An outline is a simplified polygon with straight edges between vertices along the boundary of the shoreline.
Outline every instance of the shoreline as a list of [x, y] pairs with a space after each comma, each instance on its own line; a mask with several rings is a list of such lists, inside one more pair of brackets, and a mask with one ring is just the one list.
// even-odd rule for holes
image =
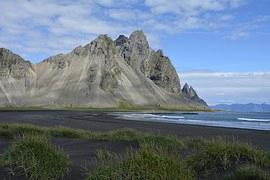
[[[193, 123], [195, 124], [183, 123], [179, 123], [171, 121], [165, 121], [159, 120], [161, 121], [153, 120], [143, 120], [124, 118], [120, 118], [118, 119], [129, 121], [145, 122], [158, 123], [172, 124], [184, 126], [186, 125], [187, 126], [191, 126], [198, 127], [196, 126], [203, 127], [216, 128], [237, 130], [243, 130], [260, 131], [265, 131], [270, 133], [270, 130], [264, 129], [247, 128], [235, 127], [228, 127], [224, 126], [210, 125], [197, 124]], [[118, 118], [117, 116], [116, 118]]]
[[96, 112], [151, 112], [155, 113], [170, 112], [219, 112], [223, 110], [209, 109], [204, 109], [198, 108], [200, 109], [186, 108], [156, 108], [151, 106], [147, 107], [146, 105], [146, 107], [126, 108], [119, 108], [115, 107], [109, 108], [101, 108], [81, 107], [71, 107], [73, 108], [65, 107], [61, 107], [57, 108], [53, 107], [0, 107], [0, 112], [11, 111], [69, 111]]
[[4, 112], [0, 112], [0, 123], [4, 124], [7, 123], [20, 123], [31, 124], [48, 127], [68, 127], [76, 129], [82, 129], [97, 132], [102, 132], [126, 128], [135, 130], [141, 132], [180, 137], [183, 138], [205, 138], [210, 139], [219, 137], [223, 137], [236, 140], [242, 143], [247, 143], [263, 149], [270, 150], [270, 145], [269, 141], [270, 137], [270, 131], [260, 130], [255, 130], [231, 128], [216, 127], [197, 125], [179, 124], [158, 122], [127, 120], [120, 119], [118, 117], [107, 112], [96, 112], [74, 111], [21, 111], [17, 112], [11, 111], [6, 111]]
[[[61, 148], [66, 153], [70, 159], [70, 171], [65, 177], [65, 179], [84, 179], [85, 175], [81, 167], [87, 167], [87, 171], [92, 172], [101, 164], [96, 160], [97, 154], [100, 150], [105, 150], [119, 156], [124, 156], [127, 151], [131, 148], [139, 149], [140, 145], [138, 141], [124, 139], [126, 134], [122, 134], [122, 139], [88, 139], [82, 138], [87, 136], [83, 136], [85, 132], [92, 134], [100, 135], [108, 133], [109, 136], [118, 130], [126, 130], [126, 132], [133, 132], [128, 130], [129, 128], [147, 135], [159, 135], [173, 139], [179, 138], [180, 142], [192, 142], [192, 139], [211, 140], [216, 139], [212, 142], [226, 142], [230, 144], [236, 143], [251, 145], [255, 149], [270, 152], [270, 131], [218, 127], [214, 127], [199, 125], [193, 125], [158, 122], [147, 121], [127, 120], [121, 119], [109, 112], [96, 112], [74, 111], [0, 111], [0, 124], [3, 131], [7, 130], [19, 132], [25, 128], [25, 132], [33, 130], [38, 133], [39, 129], [45, 132], [41, 127], [47, 127], [47, 133], [50, 128], [56, 132], [58, 127], [62, 127], [73, 128], [66, 131], [59, 131], [61, 136], [56, 135], [51, 137], [50, 141], [53, 146]], [[4, 133], [0, 138], [1, 153], [6, 152], [14, 140], [6, 137]], [[20, 176], [16, 177], [10, 177], [8, 169], [2, 167], [0, 170], [0, 178], [4, 179], [26, 179]], [[81, 129], [86, 131], [76, 131], [83, 133], [79, 136], [74, 129]], [[29, 124], [34, 126], [19, 126], [18, 125], [25, 125]], [[12, 124], [17, 124], [15, 128], [12, 128]], [[16, 127], [22, 127], [16, 129]]]

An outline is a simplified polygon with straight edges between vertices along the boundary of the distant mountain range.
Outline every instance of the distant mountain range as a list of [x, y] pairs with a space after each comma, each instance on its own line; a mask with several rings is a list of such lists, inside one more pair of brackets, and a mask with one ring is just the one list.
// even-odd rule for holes
[[213, 106], [210, 107], [213, 109], [222, 110], [226, 111], [230, 111], [245, 112], [270, 112], [270, 104], [258, 104], [250, 103], [248, 104], [233, 104], [229, 105], [225, 104], [220, 104]]

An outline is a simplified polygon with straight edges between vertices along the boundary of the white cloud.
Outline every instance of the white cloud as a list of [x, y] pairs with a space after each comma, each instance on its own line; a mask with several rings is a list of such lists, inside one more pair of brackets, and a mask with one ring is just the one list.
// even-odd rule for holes
[[230, 38], [234, 40], [239, 39], [245, 38], [249, 37], [250, 33], [249, 32], [241, 31], [233, 31], [230, 36]]
[[94, 0], [96, 3], [102, 6], [107, 7], [128, 7], [135, 4], [135, 3], [139, 1], [137, 0]]
[[1, 14], [0, 19], [0, 44], [7, 48], [9, 48], [20, 54], [25, 54], [42, 53], [48, 55], [53, 55], [56, 51], [57, 53], [64, 52], [84, 43], [89, 42], [98, 34], [108, 34], [112, 35], [129, 32], [134, 28], [120, 26], [121, 24], [108, 21], [105, 20], [96, 15], [98, 8], [94, 1], [87, 1], [83, 0], [79, 1], [57, 1], [49, 0], [45, 3], [37, 0], [27, 1], [13, 0], [15, 1], [0, 1], [0, 10]]
[[270, 22], [270, 16], [268, 15], [264, 15], [266, 16], [261, 16], [257, 17], [254, 19], [248, 22], [240, 23], [231, 33], [230, 38], [234, 40], [239, 39], [246, 38], [250, 36], [251, 32], [256, 31], [256, 32], [268, 22]]
[[139, 21], [143, 21], [147, 19], [154, 18], [153, 15], [148, 12], [146, 12], [141, 10], [129, 8], [116, 8], [118, 9], [113, 8], [108, 10], [108, 14], [111, 18], [122, 21], [132, 21], [134, 22]]
[[132, 11], [125, 9], [112, 9], [110, 10], [109, 11], [109, 16], [115, 19], [122, 21], [132, 20], [136, 19], [136, 13], [135, 13]]
[[206, 11], [218, 11], [222, 10], [226, 8], [235, 8], [239, 6], [242, 2], [244, 0], [187, 0], [177, 0], [179, 1], [171, 0], [145, 0], [146, 4], [150, 7], [152, 11], [158, 14], [169, 13], [183, 14], [194, 15]]
[[249, 72], [245, 73], [239, 72], [184, 72], [179, 74], [183, 85], [183, 82], [186, 82], [194, 87], [198, 91], [199, 95], [205, 99], [209, 104], [232, 103], [248, 103], [252, 102], [257, 103], [270, 103], [270, 72]]
[[[177, 1], [171, 0], [77, 0], [79, 1], [66, 0], [61, 1], [51, 0], [45, 1], [35, 0], [28, 1], [16, 0], [10, 1], [0, 1], [0, 45], [10, 49], [20, 54], [30, 55], [34, 53], [39, 53], [47, 55], [52, 55], [56, 52], [65, 52], [80, 44], [86, 43], [90, 41], [99, 34], [107, 34], [115, 38], [119, 34], [128, 34], [137, 29], [143, 29], [149, 36], [150, 42], [154, 48], [159, 48], [159, 37], [164, 34], [172, 33], [172, 34], [198, 31], [211, 30], [221, 28], [230, 23], [235, 17], [231, 14], [225, 13], [224, 10], [238, 7], [248, 0], [181, 0]], [[237, 37], [247, 35], [245, 29], [241, 29], [233, 36]], [[263, 22], [263, 17], [262, 19], [252, 23], [253, 28], [257, 24]]]

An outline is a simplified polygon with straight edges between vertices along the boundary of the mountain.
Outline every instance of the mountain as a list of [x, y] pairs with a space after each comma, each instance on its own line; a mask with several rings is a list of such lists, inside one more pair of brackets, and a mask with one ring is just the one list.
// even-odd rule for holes
[[221, 104], [213, 106], [211, 106], [211, 108], [220, 110], [229, 111], [246, 112], [270, 112], [270, 105], [268, 104], [258, 104], [250, 103], [248, 104], [233, 104], [229, 105], [225, 104]]
[[186, 82], [182, 90], [182, 94], [189, 99], [194, 100], [192, 101], [199, 102], [201, 104], [207, 105], [205, 101], [199, 97], [195, 90], [194, 90], [192, 86], [189, 86]]
[[181, 90], [180, 81], [175, 69], [171, 63], [168, 57], [165, 56], [161, 50], [155, 51], [150, 48], [146, 37], [143, 31], [135, 31], [128, 37], [121, 35], [114, 41], [106, 35], [101, 35], [87, 45], [78, 47], [66, 54], [59, 54], [48, 58], [37, 64], [32, 64], [9, 50], [0, 47], [0, 106], [57, 106], [64, 107], [68, 106], [77, 107], [117, 107], [124, 102], [124, 104], [146, 106], [157, 106], [200, 109], [207, 109], [208, 107], [204, 101], [200, 99], [192, 87], [187, 91], [185, 87]]

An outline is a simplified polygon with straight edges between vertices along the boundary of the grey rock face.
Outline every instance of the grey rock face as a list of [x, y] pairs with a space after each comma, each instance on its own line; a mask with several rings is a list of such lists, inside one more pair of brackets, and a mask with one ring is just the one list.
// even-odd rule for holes
[[180, 94], [181, 90], [180, 85], [180, 81], [177, 73], [175, 69], [172, 65], [168, 57], [164, 56], [161, 50], [156, 51], [158, 52], [152, 52], [149, 59], [145, 60], [142, 65], [141, 67], [141, 71], [146, 75], [146, 77], [153, 81], [156, 85], [162, 88], [167, 90], [169, 92], [177, 94]]
[[189, 91], [190, 89], [188, 84], [186, 82], [184, 86], [183, 85], [182, 91], [183, 95], [188, 96], [190, 96]]
[[19, 56], [13, 53], [9, 50], [8, 49], [0, 48], [0, 77], [12, 77], [18, 79], [24, 78], [24, 77], [28, 75], [29, 71], [32, 67], [31, 68], [31, 63], [27, 61], [25, 61]]
[[35, 85], [35, 75], [34, 70], [30, 62], [29, 61], [25, 61], [19, 56], [13, 53], [9, 50], [2, 48], [0, 48], [0, 105], [7, 106], [5, 105], [16, 104], [22, 104], [26, 96], [29, 97], [32, 95], [32, 89]]
[[13, 106], [64, 106], [111, 107], [117, 107], [120, 101], [125, 101], [137, 105], [166, 105], [179, 106], [183, 105], [208, 107], [205, 103], [202, 103], [192, 96], [183, 95], [181, 90], [179, 78], [168, 57], [164, 56], [161, 50], [155, 51], [150, 48], [146, 37], [142, 31], [136, 31], [131, 34], [129, 38], [121, 35], [114, 41], [106, 35], [100, 35], [92, 42], [84, 46], [80, 46], [76, 48], [68, 54], [61, 54], [50, 57], [37, 64], [33, 64], [24, 60], [19, 56], [6, 49], [0, 49], [0, 106], [12, 105]]
[[181, 94], [180, 81], [178, 75], [175, 70], [170, 61], [168, 57], [164, 56], [161, 50], [155, 51], [150, 48], [146, 37], [142, 31], [136, 31], [131, 34], [129, 38], [125, 37], [126, 36], [120, 35], [115, 41], [115, 45], [119, 48], [120, 54], [129, 65], [138, 73], [142, 73], [148, 78], [153, 81], [156, 85], [166, 90], [171, 93]]
[[195, 102], [201, 103], [202, 104], [207, 105], [206, 102], [199, 97], [196, 92], [191, 85], [190, 87], [186, 82], [184, 86], [182, 89], [182, 94], [188, 98], [194, 101]]
[[116, 46], [121, 46], [129, 42], [127, 41], [129, 40], [126, 36], [122, 35], [120, 35], [114, 42]]
[[149, 45], [145, 35], [144, 35], [143, 31], [136, 31], [132, 33], [128, 39], [122, 35], [121, 35], [116, 39], [115, 44], [119, 49], [120, 53], [120, 54], [124, 59], [133, 69], [137, 71], [141, 66], [143, 62], [143, 61], [147, 59], [150, 53]]

